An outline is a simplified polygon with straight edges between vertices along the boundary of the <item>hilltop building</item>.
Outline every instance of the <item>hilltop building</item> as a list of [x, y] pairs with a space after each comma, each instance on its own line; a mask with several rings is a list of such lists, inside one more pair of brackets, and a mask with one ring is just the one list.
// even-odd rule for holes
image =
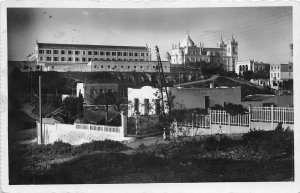
[[204, 43], [200, 43], [198, 47], [193, 41], [188, 34], [181, 42], [172, 45], [172, 49], [170, 57], [171, 64], [176, 65], [180, 65], [185, 64], [189, 62], [198, 62], [202, 61], [216, 63], [224, 65], [224, 70], [229, 71], [234, 71], [238, 58], [238, 43], [233, 37], [225, 43], [221, 36], [219, 47], [215, 48], [204, 47]]
[[69, 44], [41, 43], [37, 42], [34, 50], [31, 54], [27, 56], [27, 61], [36, 61], [38, 65], [42, 65], [49, 63], [56, 64], [78, 64], [83, 63], [85, 64], [92, 60], [112, 60], [135, 61], [151, 61], [151, 52], [150, 48], [146, 47], [130, 46], [123, 46], [101, 45], [91, 45]]
[[247, 61], [238, 61], [235, 67], [235, 70], [236, 74], [243, 74], [243, 72], [247, 71], [251, 71], [255, 73], [259, 72], [260, 71], [269, 71], [270, 67], [270, 64], [265, 63], [261, 62], [258, 62], [253, 60], [249, 60]]
[[278, 90], [280, 86], [279, 86], [283, 81], [287, 81], [288, 80], [293, 79], [293, 64], [291, 61], [290, 63], [284, 64], [272, 64], [270, 67], [270, 82], [271, 88]]

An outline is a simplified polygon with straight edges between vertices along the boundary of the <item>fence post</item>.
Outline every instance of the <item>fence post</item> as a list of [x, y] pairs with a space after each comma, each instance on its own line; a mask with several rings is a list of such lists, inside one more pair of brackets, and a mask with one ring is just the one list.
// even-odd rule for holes
[[194, 113], [192, 113], [192, 136], [194, 136], [194, 123], [193, 119], [194, 117]]
[[274, 128], [274, 108], [272, 104], [271, 106], [271, 130], [275, 129]]
[[231, 134], [231, 115], [228, 113], [227, 112], [228, 118], [228, 124], [229, 130], [229, 134]]
[[212, 121], [212, 113], [210, 108], [209, 110], [209, 117], [210, 131], [211, 136], [212, 134], [212, 123], [211, 125]]
[[248, 121], [249, 125], [249, 130], [251, 130], [251, 113], [252, 113], [251, 109], [251, 105], [249, 105], [249, 117], [248, 115], [249, 123]]

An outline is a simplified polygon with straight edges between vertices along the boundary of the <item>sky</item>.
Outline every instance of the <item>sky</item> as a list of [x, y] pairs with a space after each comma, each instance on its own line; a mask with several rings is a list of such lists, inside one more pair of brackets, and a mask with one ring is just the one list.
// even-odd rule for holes
[[163, 8], [147, 9], [143, 8], [137, 9], [107, 9], [91, 8], [87, 9], [75, 8], [8, 8], [7, 17], [8, 47], [8, 60], [26, 60], [26, 56], [32, 52], [36, 41], [44, 43], [56, 43], [79, 44], [134, 46], [148, 46], [152, 51], [152, 58], [155, 59], [155, 45], [159, 47], [162, 59], [166, 56], [166, 52], [170, 52], [173, 43], [177, 43], [182, 41], [188, 33], [193, 41], [199, 46], [200, 42], [203, 42], [205, 47], [217, 47], [221, 35], [225, 41], [232, 36], [238, 41], [238, 61], [244, 61], [252, 59], [262, 62], [275, 63], [284, 63], [292, 60], [290, 55], [289, 44], [293, 42], [292, 7], [231, 7], [226, 8]]

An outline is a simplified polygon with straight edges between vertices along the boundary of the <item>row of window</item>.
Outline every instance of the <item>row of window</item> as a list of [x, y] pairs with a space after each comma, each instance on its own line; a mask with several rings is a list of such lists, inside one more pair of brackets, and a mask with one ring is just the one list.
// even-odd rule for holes
[[[103, 55], [110, 56], [133, 56], [137, 57], [139, 56], [144, 57], [144, 56], [148, 57], [149, 55], [149, 53], [145, 53], [129, 52], [115, 52], [93, 51], [79, 51], [67, 50], [69, 51], [63, 50], [53, 50], [53, 54], [63, 54], [63, 55], [67, 53], [69, 55], [73, 55], [73, 52], [76, 55], [80, 55], [80, 52], [83, 55], [100, 55], [105, 56]], [[39, 50], [39, 54], [52, 54], [52, 50]]]
[[276, 78], [276, 74], [277, 74], [277, 78], [279, 78], [280, 74], [278, 73], [270, 73], [271, 77], [272, 78]]
[[[73, 61], [73, 57], [52, 57], [54, 58], [50, 57], [39, 57], [39, 61], [53, 61], [57, 62], [59, 61], [63, 62], [67, 61], [71, 62], [75, 61], [76, 62], [88, 62], [92, 60], [92, 58], [81, 58], [81, 61], [77, 56]], [[119, 59], [111, 58], [101, 58], [97, 59], [99, 58], [94, 59], [96, 58], [93, 59], [97, 61], [102, 60], [114, 60], [114, 61], [118, 60], [122, 60], [127, 61], [125, 60], [132, 61], [147, 61], [149, 60], [139, 59], [125, 59], [117, 58]]]
[[[118, 67], [116, 65], [112, 67], [112, 69], [116, 69]], [[106, 66], [101, 65], [100, 68], [104, 68]], [[109, 65], [107, 65], [107, 68], [111, 68], [111, 66]], [[138, 66], [133, 66], [134, 69], [138, 68], [136, 67]], [[100, 67], [97, 67], [95, 64], [94, 68], [98, 68]], [[149, 66], [146, 66], [146, 69], [149, 69]], [[157, 67], [155, 66], [151, 67], [154, 69]], [[124, 68], [124, 66], [120, 66], [120, 68]], [[130, 69], [130, 66], [127, 66], [128, 69]], [[140, 66], [141, 69], [143, 69], [143, 66]], [[163, 67], [166, 69], [167, 69], [167, 66]]]
[[278, 69], [279, 71], [280, 67], [281, 66], [271, 66], [271, 70], [273, 70], [274, 68], [274, 70]]

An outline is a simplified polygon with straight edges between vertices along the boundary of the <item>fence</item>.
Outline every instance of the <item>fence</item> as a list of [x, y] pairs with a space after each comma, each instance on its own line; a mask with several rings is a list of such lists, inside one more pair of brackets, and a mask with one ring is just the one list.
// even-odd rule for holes
[[[192, 122], [188, 123], [187, 122], [179, 123], [175, 122], [175, 131], [176, 135], [184, 135], [191, 136], [203, 133], [208, 133], [204, 130], [210, 129], [210, 134], [221, 133], [243, 133], [247, 132], [251, 129], [256, 129], [271, 130], [275, 129], [275, 123], [277, 124], [282, 123], [286, 127], [293, 129], [294, 119], [294, 108], [290, 107], [253, 107], [249, 106], [249, 111], [244, 114], [231, 115], [225, 111], [221, 110], [209, 110], [209, 115], [192, 115]], [[197, 129], [202, 130], [198, 133]]]
[[294, 108], [292, 107], [275, 107], [271, 106], [273, 107], [250, 107], [251, 117], [251, 121], [258, 122], [270, 122], [288, 124], [293, 124], [294, 122]]
[[231, 115], [225, 111], [217, 110], [211, 110], [210, 116], [211, 118], [211, 124], [224, 125], [244, 126], [246, 127], [249, 126], [249, 113], [247, 113], [243, 115], [240, 114], [236, 115]]

